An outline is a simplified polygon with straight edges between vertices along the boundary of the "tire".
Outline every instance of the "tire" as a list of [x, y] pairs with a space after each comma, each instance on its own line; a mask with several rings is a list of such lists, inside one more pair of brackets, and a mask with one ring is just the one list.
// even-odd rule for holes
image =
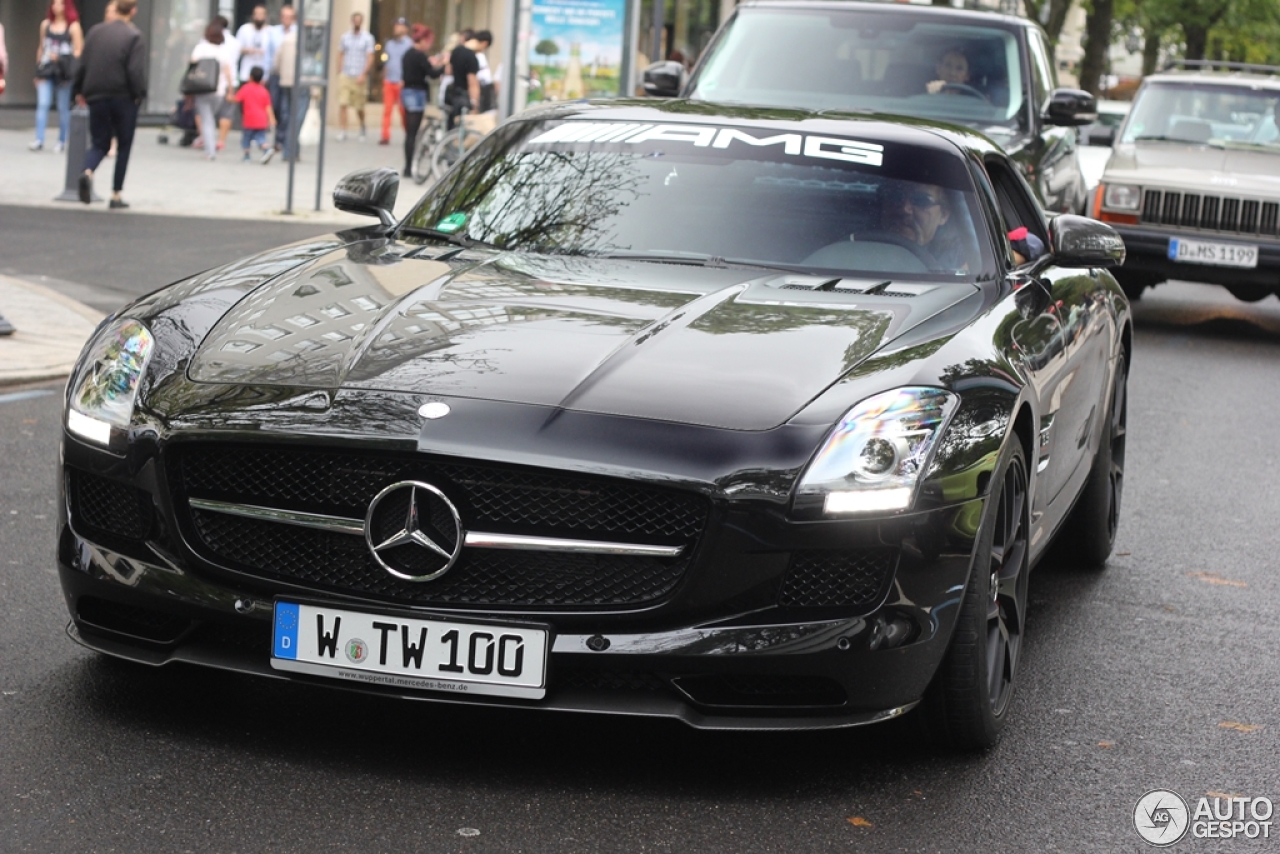
[[424, 120], [416, 139], [414, 154], [411, 166], [412, 177], [417, 184], [422, 185], [432, 177], [431, 165], [433, 150], [437, 134], [438, 126], [436, 122]]
[[1117, 365], [1107, 411], [1106, 431], [1101, 439], [1085, 486], [1058, 540], [1064, 545], [1063, 556], [1073, 563], [1095, 570], [1104, 568], [1113, 548], [1119, 522], [1123, 491], [1127, 418], [1127, 358], [1122, 352]]
[[1027, 600], [1029, 508], [1028, 477], [1025, 451], [1015, 437], [1001, 455], [985, 507], [970, 577], [950, 645], [922, 701], [921, 712], [927, 731], [936, 745], [954, 751], [984, 750], [997, 744], [1009, 711], [1021, 655]]
[[458, 149], [458, 128], [444, 134], [444, 139], [436, 143], [435, 151], [431, 152], [431, 174], [435, 175], [436, 181], [443, 177], [466, 153], [475, 147], [476, 143], [484, 139], [484, 134], [476, 131], [469, 131], [463, 132], [461, 149]]

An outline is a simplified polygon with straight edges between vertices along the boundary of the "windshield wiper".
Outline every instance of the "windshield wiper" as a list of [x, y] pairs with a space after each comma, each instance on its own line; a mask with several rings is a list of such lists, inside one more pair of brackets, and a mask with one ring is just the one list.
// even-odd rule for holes
[[445, 232], [437, 229], [414, 226], [404, 226], [399, 233], [417, 236], [422, 236], [443, 241], [466, 248], [477, 248], [498, 249], [502, 248], [491, 243], [474, 239], [462, 234]]
[[1144, 141], [1155, 141], [1172, 142], [1188, 144], [1200, 144], [1218, 148], [1223, 148], [1222, 143], [1209, 140], [1195, 140], [1163, 135], [1142, 135], [1133, 138], [1133, 142]]
[[718, 268], [733, 267], [748, 267], [783, 272], [798, 272], [795, 268], [780, 265], [770, 262], [748, 259], [717, 256], [707, 253], [676, 250], [624, 251], [585, 253], [593, 257], [614, 260], [634, 260], [658, 263], [683, 264], [695, 266]]

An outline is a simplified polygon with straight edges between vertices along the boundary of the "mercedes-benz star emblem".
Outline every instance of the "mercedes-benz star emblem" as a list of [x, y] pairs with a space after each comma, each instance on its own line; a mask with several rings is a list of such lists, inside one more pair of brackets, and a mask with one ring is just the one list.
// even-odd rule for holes
[[464, 540], [461, 518], [455, 506], [438, 488], [420, 481], [402, 481], [386, 487], [374, 498], [369, 507], [364, 526], [365, 539], [374, 558], [383, 569], [396, 578], [416, 582], [431, 581], [446, 573], [455, 563], [460, 555]]

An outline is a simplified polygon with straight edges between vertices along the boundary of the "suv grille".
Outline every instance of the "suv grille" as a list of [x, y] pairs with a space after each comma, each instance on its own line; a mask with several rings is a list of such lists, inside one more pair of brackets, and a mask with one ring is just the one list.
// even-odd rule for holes
[[[204, 559], [256, 576], [301, 583], [326, 590], [424, 605], [547, 608], [626, 608], [647, 605], [670, 594], [684, 575], [708, 516], [710, 502], [696, 494], [617, 481], [506, 466], [445, 462], [422, 456], [254, 447], [192, 445], [174, 449], [172, 470], [178, 509], [189, 519], [193, 547]], [[369, 503], [384, 486], [405, 479], [425, 480], [441, 488], [458, 507], [466, 527], [489, 532], [686, 545], [678, 558], [590, 554], [551, 554], [533, 551], [466, 549], [448, 574], [430, 583], [414, 583], [393, 578], [377, 565], [361, 537], [193, 509], [184, 500], [193, 497], [363, 519]]]
[[1280, 235], [1280, 202], [1270, 202], [1149, 189], [1145, 191], [1140, 221], [1144, 223], [1178, 226], [1236, 234], [1269, 236], [1274, 237]]

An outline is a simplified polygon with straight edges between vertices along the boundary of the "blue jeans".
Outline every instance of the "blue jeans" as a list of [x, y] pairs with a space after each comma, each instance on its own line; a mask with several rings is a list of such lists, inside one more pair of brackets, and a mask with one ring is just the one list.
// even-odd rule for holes
[[401, 93], [401, 101], [406, 112], [423, 112], [425, 108], [427, 97], [427, 92], [423, 90], [411, 89], [403, 89]]
[[242, 150], [247, 154], [255, 143], [260, 147], [266, 146], [268, 137], [268, 129], [242, 129]]
[[288, 138], [291, 121], [290, 112], [292, 108], [295, 89], [298, 96], [298, 109], [297, 124], [299, 131], [309, 105], [311, 86], [287, 87], [280, 86], [280, 108], [277, 112], [277, 125], [275, 143], [277, 148], [283, 149], [283, 153], [286, 160], [293, 157]]
[[43, 145], [45, 138], [49, 112], [54, 102], [56, 92], [56, 101], [59, 118], [59, 143], [65, 144], [69, 133], [71, 98], [71, 82], [58, 84], [53, 80], [45, 78], [38, 81], [37, 90], [36, 141]]

